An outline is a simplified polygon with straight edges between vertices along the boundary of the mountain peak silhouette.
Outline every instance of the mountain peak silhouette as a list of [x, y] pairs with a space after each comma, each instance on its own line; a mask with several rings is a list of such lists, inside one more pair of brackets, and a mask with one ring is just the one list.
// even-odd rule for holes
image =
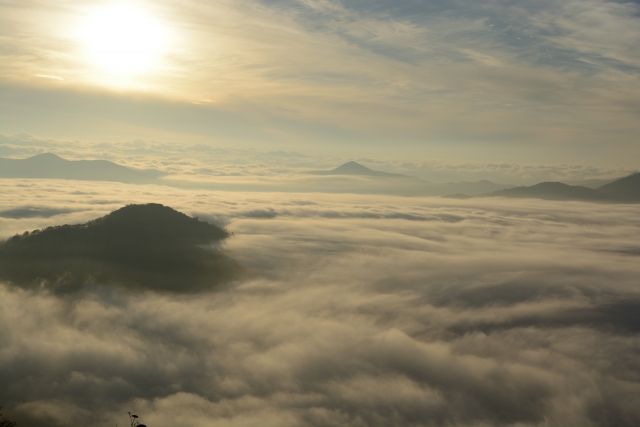
[[53, 160], [64, 161], [65, 159], [53, 153], [42, 153], [33, 156], [26, 159], [25, 160], [35, 161], [38, 160]]
[[133, 233], [133, 235], [147, 239], [168, 239], [172, 244], [176, 244], [175, 240], [182, 240], [197, 244], [203, 244], [213, 240], [220, 240], [228, 237], [228, 233], [219, 227], [186, 215], [167, 206], [155, 203], [137, 204], [128, 205], [98, 219], [88, 222], [85, 226], [100, 229], [110, 233]]
[[160, 204], [127, 205], [107, 215], [84, 224], [56, 226], [12, 237], [0, 247], [0, 277], [23, 287], [31, 287], [45, 280], [54, 292], [68, 293], [78, 290], [88, 283], [115, 283], [138, 288], [178, 292], [206, 289], [219, 282], [230, 278], [239, 269], [236, 263], [220, 251], [203, 245], [223, 240], [229, 236], [226, 230], [184, 214]]
[[332, 172], [339, 174], [347, 174], [368, 175], [375, 175], [379, 172], [366, 167], [354, 161], [350, 161], [343, 164], [332, 170]]
[[307, 173], [318, 175], [353, 175], [379, 177], [402, 178], [423, 181], [419, 178], [401, 174], [391, 173], [373, 170], [354, 161], [349, 161], [329, 171], [312, 171]]

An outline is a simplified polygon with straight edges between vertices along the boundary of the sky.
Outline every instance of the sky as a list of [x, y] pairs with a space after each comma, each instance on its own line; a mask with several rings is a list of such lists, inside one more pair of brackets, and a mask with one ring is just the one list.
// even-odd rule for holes
[[529, 167], [567, 165], [584, 167], [637, 169], [640, 102], [640, 4], [633, 2], [591, 0], [507, 1], [250, 1], [57, 1], [10, 0], [0, 3], [0, 133], [7, 137], [26, 133], [35, 138], [117, 143], [136, 139], [209, 145], [213, 147], [295, 151], [310, 155], [426, 162], [507, 163]]

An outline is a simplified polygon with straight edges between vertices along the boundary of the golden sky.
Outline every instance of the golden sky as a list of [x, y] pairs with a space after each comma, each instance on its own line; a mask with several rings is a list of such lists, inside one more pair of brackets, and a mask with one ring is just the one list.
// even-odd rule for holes
[[639, 154], [640, 116], [640, 5], [596, 0], [533, 2], [464, 1], [446, 2], [295, 0], [154, 1], [45, 1], [23, 0], [0, 3], [0, 134], [24, 132], [44, 137], [74, 138], [98, 141], [149, 138], [228, 145], [281, 147], [362, 153], [389, 153], [438, 158], [580, 163], [634, 166]]

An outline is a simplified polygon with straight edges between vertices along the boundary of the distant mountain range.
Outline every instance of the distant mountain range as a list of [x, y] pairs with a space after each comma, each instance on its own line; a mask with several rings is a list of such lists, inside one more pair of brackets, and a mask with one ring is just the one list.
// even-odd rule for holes
[[[328, 171], [313, 171], [308, 173], [319, 175], [355, 175], [385, 178], [401, 178], [417, 180], [423, 182], [423, 195], [439, 195], [447, 198], [462, 199], [478, 196], [520, 198], [537, 198], [549, 200], [570, 200], [600, 202], [640, 202], [640, 172], [626, 177], [618, 179], [577, 181], [585, 185], [570, 185], [559, 182], [545, 182], [531, 186], [516, 187], [512, 185], [495, 183], [485, 180], [475, 182], [439, 183], [428, 182], [415, 177], [372, 170], [356, 162], [352, 161]], [[418, 195], [414, 184], [413, 194]]]
[[595, 189], [609, 183], [615, 181], [620, 178], [612, 178], [610, 179], [595, 179], [579, 180], [575, 180], [559, 181], [566, 185], [576, 186], [581, 186], [590, 188]]
[[44, 153], [25, 159], [14, 159], [0, 158], [0, 178], [37, 178], [106, 181], [112, 181], [130, 183], [144, 183], [153, 181], [164, 174], [160, 171], [150, 170], [139, 170], [128, 168], [106, 160], [84, 160], [70, 161], [50, 153]]
[[80, 290], [88, 284], [116, 284], [130, 288], [174, 292], [187, 292], [210, 288], [216, 284], [233, 277], [239, 270], [239, 266], [221, 251], [205, 246], [213, 242], [218, 242], [230, 236], [225, 230], [159, 204], [129, 205], [98, 219], [79, 225], [63, 225], [14, 236], [0, 246], [0, 278], [19, 286], [29, 288], [42, 286], [43, 281], [51, 291], [58, 293], [68, 293]]
[[568, 200], [602, 202], [622, 202], [635, 203], [640, 202], [640, 173], [636, 173], [631, 175], [614, 181], [594, 189], [583, 186], [573, 186], [557, 182], [546, 182], [530, 186], [516, 187], [486, 194], [485, 196], [494, 196], [516, 198], [536, 198], [550, 200]]
[[382, 178], [396, 178], [406, 180], [405, 183], [399, 182], [398, 185], [404, 185], [409, 181], [413, 181], [411, 190], [404, 194], [409, 195], [429, 195], [442, 196], [457, 193], [467, 197], [486, 193], [502, 189], [514, 187], [513, 185], [503, 184], [498, 184], [487, 180], [483, 180], [474, 182], [463, 181], [459, 182], [439, 183], [430, 182], [414, 176], [379, 171], [368, 168], [354, 161], [350, 161], [331, 170], [325, 171], [310, 171], [309, 174], [318, 175], [333, 175], [360, 176]]
[[495, 196], [515, 198], [537, 198], [549, 200], [571, 200], [594, 201], [607, 201], [611, 198], [606, 194], [602, 193], [595, 189], [581, 186], [572, 186], [558, 182], [545, 182], [530, 186], [517, 187], [493, 192], [486, 196]]
[[[551, 200], [575, 200], [599, 202], [640, 202], [640, 173], [613, 180], [591, 180], [559, 182], [546, 182], [530, 186], [517, 187], [512, 185], [495, 183], [487, 180], [440, 183], [429, 182], [413, 176], [373, 170], [354, 161], [350, 161], [331, 170], [309, 171], [308, 175], [344, 178], [340, 181], [310, 181], [292, 186], [296, 191], [318, 191], [372, 194], [390, 194], [412, 196], [439, 196], [462, 199], [476, 196], [520, 198], [537, 198]], [[158, 183], [181, 187], [191, 187], [193, 183], [169, 180], [157, 180], [165, 174], [156, 170], [139, 170], [128, 168], [106, 160], [89, 160], [69, 161], [49, 152], [24, 159], [12, 159], [0, 158], [0, 178], [49, 178], [136, 183]], [[269, 187], [256, 185], [250, 191], [283, 191], [277, 185]], [[201, 188], [206, 185], [215, 186], [216, 182], [207, 184], [196, 184]], [[12, 211], [2, 212], [3, 216], [16, 214]], [[583, 185], [569, 185], [572, 183], [580, 183]], [[34, 211], [33, 215], [40, 214]]]

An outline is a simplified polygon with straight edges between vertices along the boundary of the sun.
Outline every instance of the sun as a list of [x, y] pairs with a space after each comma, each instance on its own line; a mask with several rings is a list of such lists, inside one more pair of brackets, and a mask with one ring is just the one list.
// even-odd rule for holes
[[133, 75], [147, 72], [158, 66], [162, 55], [166, 47], [168, 36], [167, 29], [155, 18], [142, 8], [133, 4], [111, 4], [94, 9], [89, 12], [84, 20], [80, 37], [86, 49], [87, 57], [94, 65], [107, 72], [122, 75]]

